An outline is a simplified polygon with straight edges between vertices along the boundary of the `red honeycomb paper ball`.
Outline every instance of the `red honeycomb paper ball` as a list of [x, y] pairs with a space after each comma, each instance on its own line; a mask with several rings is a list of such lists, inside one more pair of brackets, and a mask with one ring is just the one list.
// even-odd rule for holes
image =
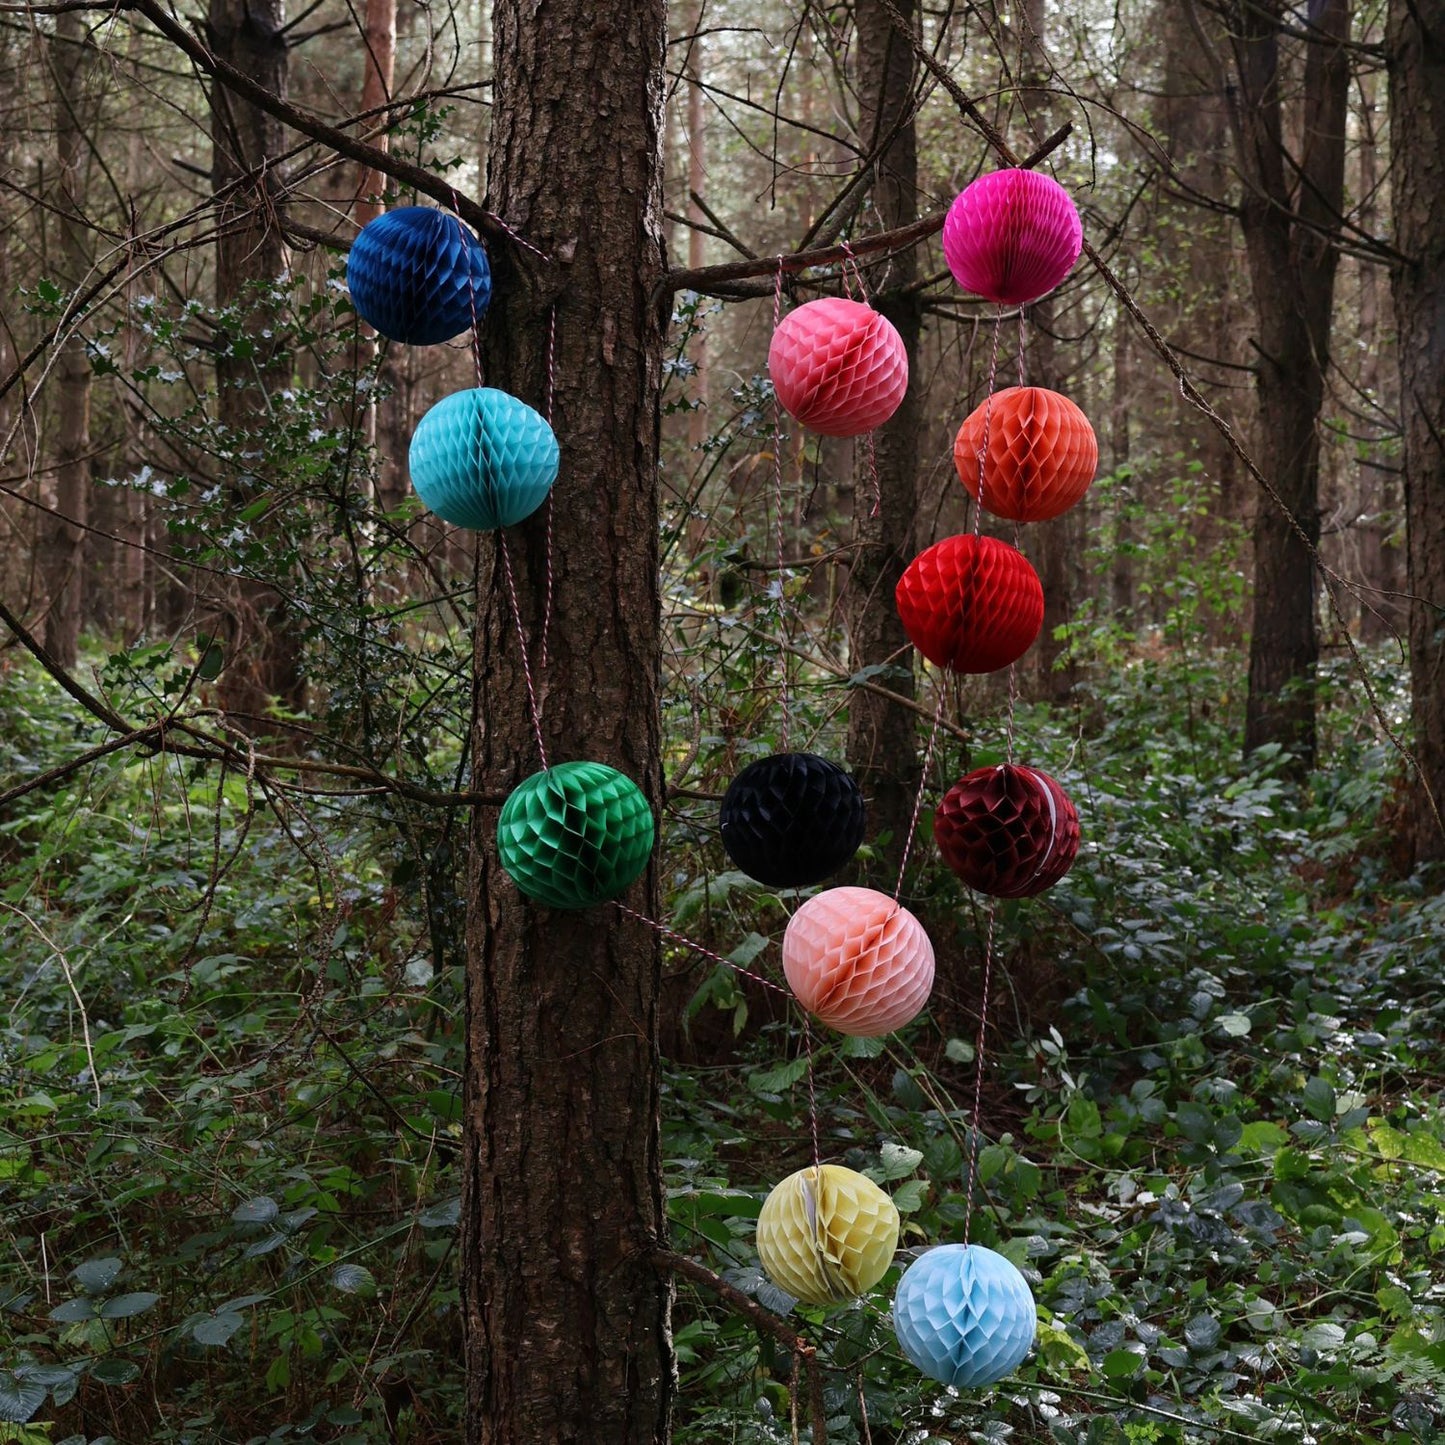
[[[1022, 386], [1003, 389], [979, 406], [961, 425], [954, 447], [954, 461], [964, 488], [993, 515], [1020, 522], [1036, 522], [1056, 518], [1078, 502], [1089, 488], [1098, 465], [1098, 446], [1094, 430], [1082, 410], [1071, 400], [1057, 392], [1037, 387]], [[979, 454], [988, 435], [981, 498]]]
[[904, 628], [916, 648], [932, 663], [959, 673], [986, 673], [1006, 667], [1023, 654], [1034, 641], [1042, 625], [1044, 605], [1042, 586], [1035, 571], [1018, 550], [996, 539], [970, 534], [946, 537], [915, 557], [894, 590], [896, 604]]
[[1050, 775], [1030, 767], [1010, 764], [978, 769], [962, 778], [945, 794], [934, 815], [934, 834], [942, 857], [953, 872], [972, 889], [1000, 898], [1032, 897], [1055, 885], [1069, 870], [1078, 854], [1081, 833], [1076, 809], [1062, 787]]
[[927, 1003], [936, 970], [932, 945], [918, 920], [891, 897], [866, 887], [837, 887], [814, 896], [801, 907], [788, 924], [782, 948], [784, 971], [790, 986], [802, 1005], [823, 1023], [845, 1034], [872, 1038], [892, 1032], [914, 1019]]
[[1004, 169], [977, 177], [954, 201], [943, 224], [942, 243], [947, 264], [959, 286], [994, 302], [1010, 305], [1028, 304], [1056, 288], [1070, 273], [1082, 249], [1082, 229], [1078, 211], [1067, 191], [1045, 174], [1018, 169]]
[[849, 437], [868, 432], [887, 421], [901, 404], [908, 385], [907, 353], [899, 333], [885, 317], [864, 304], [843, 298], [824, 298], [799, 306], [780, 322], [770, 344], [768, 367], [780, 406], [807, 428], [828, 436]]

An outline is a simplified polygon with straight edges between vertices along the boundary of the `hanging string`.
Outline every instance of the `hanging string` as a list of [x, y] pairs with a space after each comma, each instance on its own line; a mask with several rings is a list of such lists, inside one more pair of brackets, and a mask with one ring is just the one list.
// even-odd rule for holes
[[[996, 939], [997, 901], [991, 897], [988, 902], [984, 946], [984, 961], [978, 1030], [975, 1042], [975, 1073], [970, 1125], [969, 1155], [962, 1242], [967, 1246], [970, 1241], [979, 1163], [981, 1106], [987, 1030]], [[1015, 718], [1018, 689], [1016, 663], [1010, 663], [1008, 671], [1008, 696], [1005, 735], [1007, 763], [1012, 763], [1015, 749]], [[1020, 307], [1018, 314], [1019, 341], [1017, 362], [1020, 386], [1026, 384], [1025, 356], [1026, 344], [1025, 308]], [[989, 392], [991, 401], [998, 354], [998, 338], [1002, 328], [1002, 310], [1001, 306], [995, 329], [995, 340], [989, 378]], [[980, 514], [983, 500], [984, 463], [987, 447], [988, 416], [986, 412], [984, 449], [980, 452]], [[1016, 547], [1020, 536], [1016, 523], [1013, 540]]]
[[990, 438], [992, 410], [999, 357], [1001, 335], [1004, 312], [1001, 304], [995, 316], [989, 368], [987, 376], [983, 434], [977, 457], [979, 473], [979, 491], [975, 516], [974, 535], [979, 536], [984, 505], [986, 465]]
[[[774, 595], [778, 610], [781, 675], [781, 753], [789, 752], [791, 711], [789, 688], [790, 666], [785, 598], [784, 550], [785, 546], [783, 511], [782, 410], [774, 387], [773, 406], [774, 435], [773, 439], [776, 564]], [[773, 297], [773, 329], [775, 334], [780, 324], [784, 270], [783, 257], [778, 255]]]
[[970, 1129], [968, 1174], [965, 1201], [965, 1216], [963, 1224], [963, 1244], [969, 1245], [978, 1170], [981, 1103], [987, 1023], [988, 1019], [996, 924], [996, 902], [991, 898], [988, 905], [984, 953], [984, 967], [978, 1032], [975, 1043], [975, 1077]]
[[821, 1160], [819, 1138], [819, 1121], [814, 1074], [814, 1056], [813, 1037], [810, 1019], [805, 1009], [803, 1015], [803, 1023], [807, 1068], [806, 1072], [809, 1098], [809, 1115], [814, 1169], [821, 1169]]
[[893, 896], [895, 903], [900, 900], [905, 876], [920, 817], [930, 769], [941, 725], [945, 701], [944, 689], [940, 686], [929, 737], [920, 774], [920, 779], [908, 831], [906, 836]]
[[1027, 317], [1027, 306], [1020, 306], [1018, 312], [1018, 352], [1017, 356], [1018, 386], [1027, 386], [1026, 343]]
[[[548, 492], [545, 504], [545, 557], [544, 608], [541, 632], [539, 669], [545, 671], [548, 664], [549, 635], [553, 606], [554, 583], [553, 564], [553, 511], [554, 485]], [[548, 338], [546, 364], [547, 375], [543, 415], [548, 424], [552, 424], [555, 384], [556, 306], [554, 301], [549, 311]]]
[[782, 994], [790, 1000], [794, 997], [790, 990], [696, 942], [666, 925], [632, 908], [619, 900], [614, 900], [614, 906], [624, 914], [654, 930], [664, 937], [680, 946], [722, 965], [776, 993]]
[[[506, 592], [515, 626], [526, 691], [530, 724], [543, 770], [549, 767], [543, 734], [537, 692], [532, 671], [509, 548], [504, 529], [498, 528], [496, 534]], [[475, 277], [468, 266], [468, 288], [471, 317], [470, 343], [477, 386], [480, 390], [485, 384]], [[475, 429], [476, 461], [489, 505], [495, 514], [497, 508], [497, 495], [490, 454], [486, 444], [484, 429], [479, 425]], [[470, 244], [470, 234], [459, 218], [454, 217], [465, 247]], [[551, 379], [551, 354], [549, 346], [548, 406], [550, 411]], [[509, 235], [541, 256], [540, 252], [508, 230]], [[548, 608], [550, 612], [550, 542], [548, 556]]]

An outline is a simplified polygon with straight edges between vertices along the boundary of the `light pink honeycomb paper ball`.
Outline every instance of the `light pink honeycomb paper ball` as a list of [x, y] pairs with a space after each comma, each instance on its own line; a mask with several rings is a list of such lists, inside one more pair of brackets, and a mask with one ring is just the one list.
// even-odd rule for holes
[[948, 266], [960, 288], [1005, 305], [1025, 305], [1053, 291], [1069, 275], [1082, 249], [1082, 229], [1078, 211], [1067, 191], [1050, 177], [1033, 171], [1005, 169], [978, 176], [954, 201], [943, 224], [942, 244]]
[[849, 437], [869, 432], [887, 421], [901, 404], [908, 385], [908, 363], [903, 341], [890, 321], [866, 305], [843, 298], [824, 298], [801, 305], [785, 317], [774, 332], [767, 362], [779, 404], [806, 428], [828, 436]]
[[830, 889], [809, 899], [790, 920], [783, 943], [783, 964], [788, 983], [803, 1006], [827, 1026], [850, 1036], [875, 1037], [891, 1033], [914, 1019], [926, 1005], [933, 984], [935, 968], [933, 947], [918, 919], [889, 896], [872, 889], [849, 886]]

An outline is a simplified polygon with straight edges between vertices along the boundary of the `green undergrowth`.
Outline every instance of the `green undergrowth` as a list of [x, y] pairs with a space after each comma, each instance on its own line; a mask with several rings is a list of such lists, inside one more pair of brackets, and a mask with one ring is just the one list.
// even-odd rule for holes
[[[905, 891], [939, 946], [939, 985], [927, 1019], [884, 1042], [814, 1037], [812, 1086], [804, 1034], [767, 991], [683, 948], [669, 949], [663, 1135], [673, 1241], [816, 1345], [831, 1441], [1424, 1441], [1436, 1438], [1445, 1368], [1445, 1115], [1444, 898], [1392, 868], [1400, 769], [1348, 674], [1328, 678], [1323, 768], [1301, 792], [1277, 755], [1238, 759], [1238, 680], [1226, 659], [1158, 647], [1097, 662], [1071, 708], [1020, 707], [1017, 737], [1078, 801], [1086, 843], [1073, 872], [1046, 897], [997, 907], [982, 1081], [975, 1072], [987, 913], [921, 853]], [[439, 1442], [458, 1438], [461, 1394], [456, 1252], [461, 980], [453, 923], [461, 857], [427, 855], [439, 836], [369, 800], [301, 799], [184, 759], [116, 752], [0, 812], [0, 1259], [0, 1440]], [[972, 1234], [1026, 1271], [1041, 1310], [1037, 1353], [1002, 1387], [958, 1395], [923, 1380], [899, 1357], [885, 1313], [897, 1267], [865, 1301], [831, 1312], [796, 1305], [760, 1277], [751, 1236], [763, 1195], [812, 1156], [809, 1095], [817, 1096], [820, 1152], [882, 1181], [904, 1214], [904, 1251]], [[685, 1280], [676, 1306], [680, 1442], [787, 1442], [810, 1433], [806, 1378], [775, 1334]], [[701, 802], [672, 812], [665, 838], [669, 917], [688, 934], [774, 980], [786, 908], [726, 868]], [[28, 667], [11, 664], [0, 686], [0, 787], [76, 756], [101, 734]], [[674, 752], [696, 747], [701, 777], [746, 758], [679, 715]], [[992, 726], [943, 756], [942, 773], [1003, 756]], [[822, 741], [843, 689], [829, 682], [799, 713]], [[1385, 707], [1398, 710], [1400, 681], [1382, 661], [1376, 675]]]

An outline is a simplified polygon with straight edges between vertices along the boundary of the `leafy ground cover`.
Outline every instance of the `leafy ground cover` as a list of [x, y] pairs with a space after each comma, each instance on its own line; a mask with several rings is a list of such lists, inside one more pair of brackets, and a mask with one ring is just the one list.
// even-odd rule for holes
[[[1072, 874], [1044, 899], [999, 907], [973, 1200], [966, 1198], [986, 915], [932, 864], [915, 871], [907, 892], [939, 943], [940, 983], [928, 1020], [887, 1041], [816, 1041], [813, 1080], [823, 1152], [884, 1182], [904, 1214], [906, 1249], [972, 1234], [1025, 1269], [1041, 1307], [1037, 1353], [997, 1389], [957, 1396], [920, 1379], [897, 1355], [885, 1313], [896, 1269], [859, 1305], [827, 1313], [795, 1305], [758, 1274], [752, 1224], [768, 1187], [810, 1157], [808, 1057], [799, 1028], [757, 987], [679, 947], [668, 958], [676, 1017], [663, 1124], [674, 1244], [814, 1343], [832, 1441], [1404, 1441], [1436, 1438], [1445, 1368], [1445, 1118], [1441, 1111], [1445, 898], [1392, 871], [1389, 828], [1401, 771], [1349, 675], [1331, 678], [1324, 769], [1299, 793], [1269, 755], [1239, 762], [1233, 662], [1200, 650], [1159, 648], [1099, 657], [1073, 712], [1027, 709], [1019, 735], [1078, 800], [1088, 842]], [[454, 941], [456, 867], [418, 867], [415, 828], [374, 801], [286, 797], [188, 762], [115, 753], [0, 817], [0, 1259], [0, 1438], [34, 1442], [455, 1439], [460, 1402], [455, 1240], [461, 977]], [[714, 1291], [684, 1278], [677, 1311], [681, 1442], [788, 1441], [811, 1430], [806, 1363]], [[768, 974], [786, 915], [779, 902], [726, 871], [700, 803], [668, 827], [672, 916], [693, 936]], [[98, 735], [43, 679], [11, 661], [0, 689], [0, 772], [11, 781], [74, 756]], [[1385, 707], [1399, 710], [1399, 679], [1385, 660], [1376, 671]], [[967, 762], [987, 763], [1003, 744], [983, 728]]]

